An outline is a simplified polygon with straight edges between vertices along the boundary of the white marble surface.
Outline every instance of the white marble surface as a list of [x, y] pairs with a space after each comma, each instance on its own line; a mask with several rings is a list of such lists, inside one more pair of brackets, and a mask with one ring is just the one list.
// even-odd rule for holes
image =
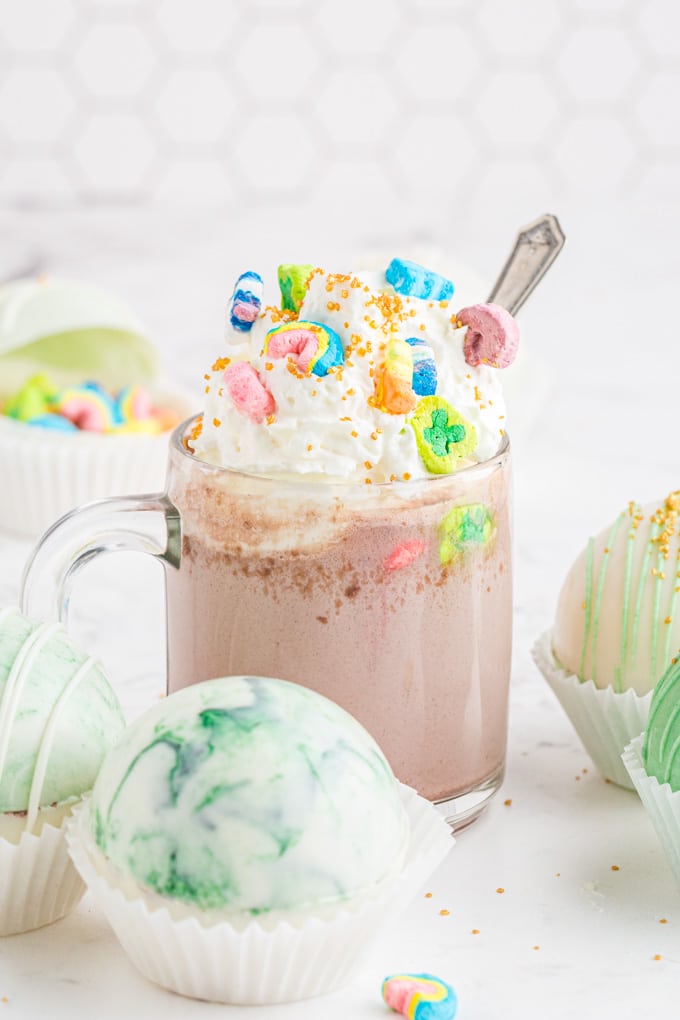
[[[676, 1007], [680, 953], [680, 898], [657, 840], [636, 795], [603, 783], [529, 657], [532, 640], [549, 625], [562, 575], [587, 536], [605, 525], [630, 498], [649, 500], [679, 486], [675, 398], [680, 361], [671, 301], [679, 267], [674, 244], [678, 225], [665, 210], [603, 210], [586, 218], [575, 210], [559, 210], [570, 244], [522, 315], [530, 346], [543, 367], [514, 394], [516, 485], [516, 611], [508, 774], [501, 794], [482, 819], [461, 835], [449, 859], [365, 960], [350, 986], [322, 1000], [254, 1011], [185, 1001], [147, 984], [130, 965], [87, 897], [72, 917], [48, 929], [0, 941], [0, 1005], [15, 1017], [146, 1017], [256, 1016], [368, 1020], [388, 1015], [379, 998], [383, 975], [402, 970], [431, 970], [456, 985], [463, 1020], [657, 1017]], [[273, 264], [284, 256], [274, 223], [250, 225], [210, 215], [193, 235], [189, 216], [116, 212], [6, 216], [0, 274], [36, 259], [45, 267], [108, 282], [135, 302], [165, 346], [176, 381], [191, 385], [219, 342], [225, 284], [261, 250]], [[131, 714], [161, 694], [163, 668], [161, 575], [155, 564], [126, 555], [88, 568], [79, 581], [72, 612], [72, 633], [102, 657]], [[457, 243], [470, 264], [489, 275], [503, 259], [514, 227], [537, 214], [506, 211]], [[0, 601], [15, 600], [28, 543], [0, 535]], [[331, 246], [311, 224], [298, 224], [294, 253], [323, 261]], [[339, 257], [358, 248], [392, 243], [388, 235], [362, 236], [336, 224]], [[402, 223], [393, 245], [412, 236]]]

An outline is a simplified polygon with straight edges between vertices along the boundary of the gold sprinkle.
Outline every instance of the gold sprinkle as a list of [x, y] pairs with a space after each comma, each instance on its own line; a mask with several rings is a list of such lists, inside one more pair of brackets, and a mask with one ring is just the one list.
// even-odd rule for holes
[[351, 436], [355, 438], [359, 437], [358, 436], [358, 432], [354, 430], [351, 431]]
[[660, 924], [667, 924], [668, 922], [666, 918], [661, 918], [659, 921]]
[[611, 868], [612, 871], [615, 872], [619, 871], [620, 869], [621, 868], [617, 865], [612, 865]]
[[496, 893], [501, 894], [502, 894], [506, 891], [505, 890], [503, 887], [499, 887], [496, 889]]
[[656, 954], [652, 957], [654, 961], [658, 961], [662, 960], [662, 956], [660, 954]]
[[269, 362], [265, 362], [265, 370], [268, 371], [272, 371], [274, 366], [273, 367], [273, 363]]
[[449, 916], [451, 912], [447, 909], [442, 909], [438, 912], [440, 916]]
[[367, 460], [364, 463], [364, 465], [367, 470], [371, 470], [373, 466], [371, 462]]
[[513, 799], [509, 798], [504, 801], [504, 806], [511, 806], [512, 802], [512, 800]]
[[204, 390], [205, 394], [209, 394], [210, 392], [210, 386], [208, 385], [207, 384]]
[[310, 452], [314, 449], [313, 444], [311, 444], [311, 443], [307, 445], [307, 451]]
[[480, 930], [475, 928], [471, 930], [471, 934], [476, 935], [480, 934]]
[[410, 480], [411, 476], [412, 475], [408, 472], [404, 472], [402, 476], [403, 480], [407, 481]]
[[212, 366], [212, 371], [215, 372], [223, 370], [231, 363], [231, 359], [228, 357], [221, 357], [216, 360]]
[[219, 428], [221, 425], [221, 421], [219, 418], [215, 417], [213, 419], [213, 424], [215, 428]]
[[664, 624], [668, 625], [669, 624], [672, 622], [672, 617], [668, 616], [664, 619]]
[[535, 951], [541, 950], [539, 945], [535, 945], [531, 948]]
[[275, 423], [276, 419], [276, 418], [275, 414], [271, 414], [267, 416], [265, 420], [267, 425], [271, 425]]
[[425, 894], [425, 898], [432, 898], [433, 894], [430, 892], [426, 892]]

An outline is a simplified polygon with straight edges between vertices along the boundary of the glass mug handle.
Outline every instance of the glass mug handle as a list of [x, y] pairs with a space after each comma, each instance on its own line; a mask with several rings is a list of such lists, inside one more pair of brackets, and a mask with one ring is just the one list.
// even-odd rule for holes
[[108, 498], [89, 503], [75, 509], [56, 521], [42, 537], [27, 562], [21, 583], [20, 602], [22, 611], [28, 616], [67, 623], [70, 599], [74, 581], [81, 568], [101, 554], [122, 551], [144, 552], [175, 567], [179, 566], [181, 547], [181, 525], [179, 512], [165, 493]]

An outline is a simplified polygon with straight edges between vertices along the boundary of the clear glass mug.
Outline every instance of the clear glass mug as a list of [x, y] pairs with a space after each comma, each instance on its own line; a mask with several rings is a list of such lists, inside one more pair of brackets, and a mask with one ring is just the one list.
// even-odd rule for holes
[[193, 423], [182, 424], [171, 437], [166, 493], [108, 499], [77, 508], [50, 527], [31, 556], [23, 580], [22, 607], [29, 615], [66, 619], [72, 585], [81, 567], [101, 553], [123, 550], [144, 551], [164, 562], [167, 599], [168, 691], [209, 678], [234, 674], [275, 676], [305, 684], [339, 703], [362, 722], [383, 748], [398, 778], [438, 804], [456, 829], [476, 817], [502, 783], [505, 759], [512, 620], [510, 447], [506, 438], [494, 458], [447, 476], [375, 485], [261, 477], [212, 466], [194, 457], [183, 442]]

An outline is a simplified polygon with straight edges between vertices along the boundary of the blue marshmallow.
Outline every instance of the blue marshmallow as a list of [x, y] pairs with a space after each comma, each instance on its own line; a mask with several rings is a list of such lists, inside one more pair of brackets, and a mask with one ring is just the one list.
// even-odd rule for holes
[[413, 372], [412, 389], [418, 396], [428, 396], [436, 394], [437, 384], [437, 370], [433, 349], [421, 337], [410, 337], [405, 340], [411, 347], [411, 352], [413, 363]]
[[392, 286], [397, 293], [421, 299], [429, 299], [435, 301], [448, 301], [454, 293], [454, 285], [450, 280], [416, 263], [406, 260], [394, 258], [390, 263], [385, 274], [387, 282]]
[[263, 294], [263, 282], [261, 276], [253, 271], [247, 271], [240, 276], [236, 282], [230, 305], [229, 314], [231, 326], [238, 331], [249, 332], [261, 309]]
[[78, 432], [77, 426], [64, 416], [54, 413], [48, 413], [28, 419], [27, 424], [57, 431], [70, 432]]

